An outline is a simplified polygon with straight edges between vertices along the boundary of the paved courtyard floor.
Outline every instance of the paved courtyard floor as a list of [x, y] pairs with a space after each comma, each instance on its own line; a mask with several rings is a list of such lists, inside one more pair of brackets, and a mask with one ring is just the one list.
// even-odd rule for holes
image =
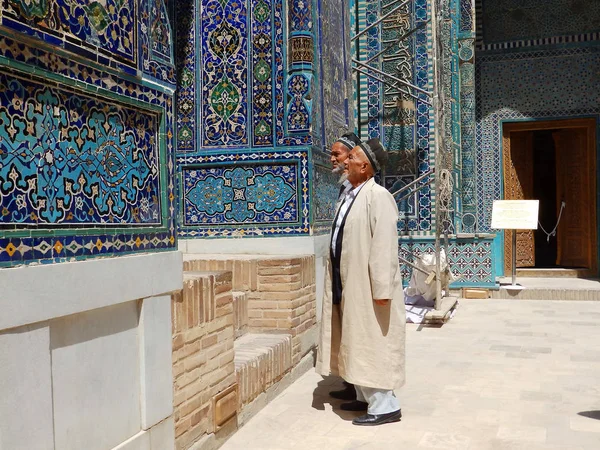
[[456, 317], [440, 328], [430, 328], [409, 324], [407, 332], [407, 384], [396, 393], [402, 402], [402, 422], [374, 427], [355, 427], [350, 422], [357, 414], [338, 410], [339, 402], [328, 397], [328, 391], [341, 388], [339, 380], [321, 377], [311, 370], [285, 391], [252, 419], [225, 444], [223, 449], [282, 449], [365, 449], [558, 450], [600, 450], [600, 302], [487, 300], [461, 300]]

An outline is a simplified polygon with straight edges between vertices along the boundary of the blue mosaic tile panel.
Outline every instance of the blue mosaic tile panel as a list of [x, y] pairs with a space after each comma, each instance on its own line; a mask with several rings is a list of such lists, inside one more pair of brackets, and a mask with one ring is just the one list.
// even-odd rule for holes
[[474, 24], [475, 12], [474, 7], [473, 0], [459, 0], [460, 4], [460, 32], [470, 33], [470, 32], [474, 31]]
[[502, 121], [508, 121], [561, 119], [600, 116], [600, 106], [597, 101], [597, 75], [600, 71], [600, 48], [589, 47], [516, 53], [501, 55], [483, 55], [477, 57], [477, 93], [476, 111], [477, 123], [476, 136], [477, 158], [477, 224], [479, 232], [490, 230], [492, 202], [502, 198], [502, 163], [501, 140]]
[[138, 224], [159, 225], [161, 221], [158, 138], [158, 117], [154, 114], [115, 104], [109, 105], [104, 101], [79, 92], [46, 86], [43, 80], [18, 79], [12, 74], [0, 73], [0, 192], [2, 203], [1, 225], [26, 225], [30, 224], [67, 225], [85, 227], [91, 224], [102, 224], [108, 226]]
[[[409, 192], [406, 191], [395, 196], [399, 212], [399, 217], [403, 219], [410, 217], [416, 217], [416, 196], [414, 195], [404, 199], [401, 199]], [[384, 181], [384, 187], [393, 193], [404, 187], [411, 182], [415, 180], [415, 176], [409, 175], [407, 176], [385, 176]]]
[[[363, 136], [383, 138], [384, 146], [388, 149], [390, 158], [385, 175], [392, 185], [403, 177], [421, 175], [430, 170], [432, 162], [430, 106], [403, 93], [384, 87], [377, 81], [360, 76], [360, 85], [361, 131]], [[425, 90], [430, 90], [429, 40], [427, 27], [428, 7], [426, 0], [415, 0], [385, 21], [380, 32], [376, 27], [369, 33], [360, 50], [362, 60], [366, 60], [384, 48], [383, 42], [387, 43], [413, 29], [418, 28], [408, 39], [403, 40], [401, 45], [392, 47], [385, 55], [389, 56], [394, 55], [394, 59], [382, 63], [386, 72], [394, 72], [410, 82]], [[410, 214], [399, 222], [399, 228], [404, 231], [413, 233], [426, 234], [431, 231], [432, 219], [432, 191], [426, 187], [410, 200], [413, 206], [405, 208]], [[361, 28], [375, 21], [382, 14], [390, 10], [389, 4], [397, 5], [390, 1], [366, 0], [359, 0], [359, 23]], [[424, 98], [424, 94], [417, 94], [420, 98]]]
[[292, 31], [310, 31], [312, 26], [312, 9], [311, 2], [306, 0], [289, 0], [288, 5], [290, 29]]
[[[381, 83], [369, 77], [367, 80], [367, 115], [368, 119], [367, 126], [367, 134], [368, 138], [381, 138], [381, 121], [383, 114], [383, 108], [381, 95]], [[374, 27], [366, 33], [366, 59], [371, 58], [381, 50], [380, 44], [381, 40], [378, 27]], [[375, 22], [379, 18], [380, 4], [379, 0], [365, 0], [366, 27]], [[375, 63], [380, 70], [380, 65]]]
[[[286, 78], [284, 67], [284, 40], [283, 35], [284, 31], [283, 18], [283, 0], [275, 0], [273, 14], [274, 50], [274, 54], [275, 80], [274, 84], [275, 114], [276, 144], [285, 146], [306, 145], [313, 143], [310, 134], [304, 132], [296, 134], [290, 134], [287, 129], [287, 110], [286, 105], [288, 96], [294, 98], [288, 91], [288, 83], [284, 81]], [[310, 122], [310, 115], [305, 120]]]
[[[495, 285], [495, 276], [492, 263], [492, 244], [491, 240], [466, 241], [454, 240], [450, 241], [448, 251], [448, 259], [451, 271], [457, 280], [454, 284], [459, 285], [490, 287]], [[414, 241], [408, 242], [401, 239], [399, 243], [399, 256], [414, 263], [422, 254], [435, 254], [435, 244], [431, 241]], [[401, 271], [404, 284], [408, 284], [413, 270], [408, 266], [401, 263]]]
[[224, 147], [243, 146], [248, 143], [248, 87], [247, 83], [248, 59], [248, 45], [247, 0], [236, 0], [231, 2], [215, 0], [202, 0], [200, 34], [202, 54], [201, 60], [202, 74], [202, 145], [207, 148], [214, 147]]
[[543, 1], [535, 0], [482, 0], [482, 22], [483, 36], [485, 44], [518, 40], [528, 40], [567, 35], [581, 34], [600, 31], [600, 2], [593, 0], [547, 0]]
[[[59, 262], [103, 256], [113, 256], [151, 251], [171, 250], [176, 248], [174, 217], [175, 213], [173, 131], [174, 116], [172, 97], [157, 85], [152, 88], [95, 67], [82, 64], [40, 48], [33, 49], [26, 44], [4, 37], [0, 42], [0, 62], [3, 67], [2, 72], [12, 79], [7, 85], [12, 88], [19, 83], [28, 85], [30, 91], [35, 92], [38, 86], [46, 86], [39, 93], [52, 93], [61, 103], [52, 106], [51, 113], [29, 108], [28, 114], [37, 115], [44, 114], [62, 124], [71, 123], [66, 139], [74, 139], [76, 144], [85, 147], [87, 143], [79, 144], [77, 136], [82, 138], [97, 131], [90, 125], [101, 116], [77, 118], [77, 108], [103, 104], [100, 113], [109, 114], [110, 127], [119, 126], [117, 118], [121, 120], [126, 132], [119, 134], [128, 146], [132, 138], [146, 140], [152, 149], [136, 149], [129, 160], [110, 152], [108, 141], [103, 150], [106, 157], [103, 162], [108, 170], [103, 181], [112, 185], [124, 182], [125, 191], [132, 192], [132, 186], [139, 190], [143, 169], [137, 178], [132, 176], [130, 185], [116, 174], [127, 173], [128, 163], [141, 164], [139, 157], [149, 158], [153, 151], [160, 152], [160, 163], [156, 159], [148, 164], [154, 167], [158, 164], [160, 173], [147, 177], [145, 186], [161, 194], [156, 201], [142, 192], [138, 192], [138, 200], [145, 196], [160, 208], [160, 216], [156, 220], [153, 209], [148, 217], [145, 204], [128, 205], [130, 222], [122, 221], [119, 226], [112, 226], [107, 223], [89, 223], [83, 227], [75, 223], [66, 224], [39, 223], [24, 225], [14, 224], [0, 231], [0, 266], [4, 267], [34, 262]], [[27, 126], [20, 127], [18, 119], [10, 124], [1, 122], [10, 135], [12, 125], [19, 132], [28, 133]], [[47, 156], [43, 160], [45, 166], [50, 159], [56, 168], [60, 161], [53, 157], [54, 147], [45, 149]], [[13, 113], [19, 102], [17, 97], [16, 103], [1, 101], [6, 115]], [[82, 193], [72, 193], [77, 187], [65, 185], [65, 190], [72, 196], [71, 205], [80, 203], [75, 198]], [[68, 101], [72, 103], [74, 113], [63, 114], [60, 107]], [[145, 224], [137, 217], [141, 208], [149, 219]], [[13, 201], [15, 207], [23, 199], [27, 208], [29, 199], [25, 198]], [[17, 189], [21, 175], [16, 175], [17, 195], [24, 195]], [[32, 99], [41, 104], [45, 97], [38, 96]], [[80, 100], [78, 107], [72, 97], [78, 96]], [[152, 123], [147, 136], [145, 127]], [[153, 139], [152, 127], [158, 131]], [[2, 183], [4, 189], [8, 190], [9, 184]], [[3, 144], [13, 141], [4, 139]], [[8, 95], [4, 89], [1, 95]], [[23, 106], [34, 104], [25, 102]]]
[[183, 169], [182, 174], [184, 210], [184, 226], [207, 224], [247, 224], [293, 223], [298, 220], [298, 204], [296, 196], [298, 176], [296, 165], [271, 165], [264, 165], [229, 168], [211, 168]]
[[[135, 67], [137, 46], [136, 36], [137, 16], [136, 2], [132, 0], [110, 0], [92, 2], [80, 0], [69, 1], [53, 0], [2, 0], [2, 25], [17, 32], [42, 39], [50, 44], [65, 46], [64, 41], [81, 46], [81, 50], [77, 53], [95, 60], [94, 52], [98, 51], [106, 56], [114, 57], [125, 63]], [[83, 50], [88, 49], [87, 55]]]
[[196, 58], [194, 50], [196, 46], [196, 34], [195, 30], [197, 11], [197, 3], [193, 0], [177, 1], [175, 13], [177, 26], [177, 58], [179, 77], [179, 81], [177, 85], [177, 127], [176, 138], [177, 152], [190, 152], [195, 151], [197, 143], [197, 127], [196, 123], [197, 109], [197, 73]]
[[350, 67], [348, 61], [349, 32], [347, 22], [347, 17], [349, 6], [345, 0], [336, 1], [321, 1], [320, 23], [321, 35], [320, 45], [321, 65], [321, 103], [322, 125], [324, 132], [325, 144], [327, 148], [339, 137], [340, 131], [348, 128], [350, 123], [348, 98], [352, 95]]
[[141, 67], [145, 75], [164, 83], [171, 85], [175, 85], [177, 81], [175, 72], [173, 48], [173, 35], [167, 9], [166, 8], [165, 0], [140, 0], [139, 5], [140, 22], [138, 31], [140, 38], [139, 49], [140, 53]]
[[[416, 119], [415, 99], [409, 95], [410, 91], [405, 87], [395, 89], [386, 85], [383, 89], [383, 111], [384, 115], [382, 119], [383, 135], [383, 142], [388, 150], [398, 152], [413, 152], [415, 144], [414, 140]], [[398, 44], [393, 46], [383, 54], [382, 70], [410, 83], [413, 84], [414, 70], [414, 37], [401, 40]], [[384, 43], [383, 47], [387, 47], [387, 42], [392, 42], [399, 39], [411, 31], [413, 27], [412, 10], [412, 4], [405, 5], [384, 22], [381, 33], [381, 38]], [[385, 14], [391, 11], [391, 7], [384, 7], [381, 12]], [[416, 173], [416, 165], [412, 166], [411, 174]]]
[[[475, 66], [472, 61], [474, 54], [474, 39], [467, 39], [459, 42], [460, 74], [460, 102], [461, 124], [461, 150], [462, 168], [460, 191], [462, 210], [462, 216], [476, 214], [477, 206], [476, 183], [476, 146], [475, 93]], [[475, 232], [468, 226], [472, 219], [467, 218], [467, 223], [462, 222], [463, 232]]]
[[253, 145], [257, 147], [272, 146], [274, 133], [273, 124], [273, 71], [272, 67], [273, 61], [272, 26], [272, 0], [252, 0], [252, 76], [253, 80], [252, 88], [253, 122]]
[[167, 10], [164, 0], [150, 0], [150, 25], [149, 34], [151, 38], [151, 51], [153, 59], [162, 61], [171, 64], [173, 63], [173, 58], [172, 47], [173, 37], [171, 32]]
[[316, 221], [332, 221], [335, 216], [336, 206], [340, 187], [339, 180], [341, 175], [332, 173], [330, 167], [319, 166], [315, 165], [315, 174], [313, 180], [314, 217]]
[[288, 83], [289, 103], [287, 114], [287, 127], [290, 132], [306, 132], [310, 131], [311, 122], [310, 117], [310, 107], [306, 98], [310, 90], [310, 82], [308, 77], [303, 74], [295, 74], [289, 77]]
[[182, 206], [183, 221], [179, 231], [180, 237], [211, 237], [287, 235], [310, 234], [310, 205], [308, 151], [299, 149], [279, 150], [270, 149], [266, 151], [237, 151], [181, 157], [179, 161], [182, 173]]

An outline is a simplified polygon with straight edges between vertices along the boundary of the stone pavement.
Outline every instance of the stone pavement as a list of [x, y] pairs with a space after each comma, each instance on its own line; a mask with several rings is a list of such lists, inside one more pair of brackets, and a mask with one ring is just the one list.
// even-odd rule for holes
[[324, 379], [311, 370], [285, 391], [252, 419], [224, 445], [223, 450], [244, 449], [280, 450], [293, 449], [374, 449], [549, 450], [600, 450], [600, 302], [487, 300], [461, 300], [455, 318], [441, 328], [430, 328], [409, 324], [407, 332], [407, 384], [398, 391], [404, 417], [401, 422], [374, 427], [356, 427], [349, 422], [356, 414], [338, 410], [339, 402], [328, 397], [328, 391], [341, 387], [340, 381], [330, 378]]

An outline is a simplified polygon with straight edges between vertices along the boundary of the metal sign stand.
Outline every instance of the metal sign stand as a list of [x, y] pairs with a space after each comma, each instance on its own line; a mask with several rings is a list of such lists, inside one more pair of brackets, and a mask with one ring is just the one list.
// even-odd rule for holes
[[512, 282], [510, 286], [501, 286], [506, 289], [515, 290], [522, 290], [526, 287], [516, 284], [516, 269], [517, 237], [517, 231], [515, 228], [512, 232]]
[[539, 200], [496, 200], [493, 203], [491, 228], [495, 229], [512, 230], [512, 253], [511, 268], [512, 282], [510, 285], [501, 283], [500, 288], [515, 291], [519, 291], [526, 288], [516, 283], [517, 247], [517, 231], [522, 230], [534, 230], [538, 228]]

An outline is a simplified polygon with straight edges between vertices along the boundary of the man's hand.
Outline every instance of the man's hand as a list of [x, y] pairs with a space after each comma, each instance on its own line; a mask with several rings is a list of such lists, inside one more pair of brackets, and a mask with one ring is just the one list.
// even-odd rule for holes
[[374, 302], [379, 306], [386, 306], [389, 300], [390, 299], [374, 299]]

